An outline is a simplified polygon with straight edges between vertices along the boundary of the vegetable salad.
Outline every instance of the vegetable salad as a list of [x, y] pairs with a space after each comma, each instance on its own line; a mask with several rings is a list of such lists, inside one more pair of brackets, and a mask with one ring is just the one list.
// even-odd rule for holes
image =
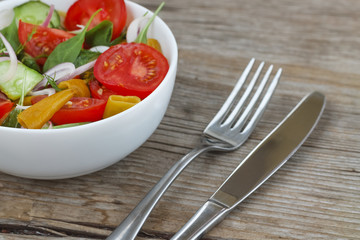
[[8, 127], [38, 129], [60, 128], [84, 124], [112, 116], [126, 110], [138, 103], [156, 89], [168, 72], [169, 65], [167, 60], [162, 53], [160, 43], [155, 39], [147, 39], [147, 32], [154, 19], [165, 3], [162, 3], [152, 16], [145, 15], [133, 20], [126, 30], [125, 26], [127, 17], [125, 0], [76, 0], [66, 13], [59, 12], [52, 6], [37, 0], [27, 2], [7, 11], [0, 11], [0, 17], [4, 14], [13, 16], [11, 22], [0, 30], [0, 125]]

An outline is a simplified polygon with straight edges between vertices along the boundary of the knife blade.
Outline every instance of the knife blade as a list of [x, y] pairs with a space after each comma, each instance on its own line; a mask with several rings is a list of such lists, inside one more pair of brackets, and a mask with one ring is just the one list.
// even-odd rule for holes
[[217, 224], [240, 203], [266, 181], [272, 175], [292, 156], [308, 137], [317, 124], [324, 110], [326, 102], [325, 96], [318, 92], [312, 92], [303, 98], [287, 116], [257, 145], [224, 182], [219, 188], [205, 203], [185, 225], [170, 239], [174, 240], [193, 239], [198, 239]]

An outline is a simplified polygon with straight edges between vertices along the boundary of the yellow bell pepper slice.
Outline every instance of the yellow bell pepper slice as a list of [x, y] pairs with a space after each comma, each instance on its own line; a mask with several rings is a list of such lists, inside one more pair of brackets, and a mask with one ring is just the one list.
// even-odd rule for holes
[[49, 121], [54, 114], [56, 112], [68, 102], [75, 95], [75, 91], [72, 89], [67, 89], [56, 93], [43, 99], [35, 104], [26, 109], [19, 114], [17, 118], [19, 123], [25, 128], [32, 129], [40, 129], [43, 125]]
[[104, 118], [110, 117], [126, 110], [132, 107], [141, 101], [140, 97], [134, 96], [127, 96], [115, 95], [111, 95], [108, 99], [105, 109], [103, 117]]
[[61, 89], [73, 89], [75, 92], [75, 97], [90, 97], [90, 91], [85, 81], [81, 79], [69, 79], [71, 80], [64, 81], [59, 83], [58, 86]]

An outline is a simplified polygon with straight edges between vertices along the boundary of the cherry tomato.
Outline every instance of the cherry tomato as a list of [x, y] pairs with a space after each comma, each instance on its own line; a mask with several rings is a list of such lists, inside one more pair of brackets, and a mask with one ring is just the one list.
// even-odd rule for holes
[[14, 103], [9, 100], [4, 99], [0, 98], [0, 123], [1, 123], [3, 119], [4, 121], [4, 116], [11, 111], [14, 105]]
[[[38, 58], [37, 63], [42, 66], [46, 61], [46, 57], [54, 50], [56, 46], [62, 42], [67, 40], [75, 35], [62, 30], [45, 27], [23, 22], [20, 20], [19, 24], [18, 33], [20, 43], [25, 45], [25, 51], [34, 58]], [[29, 36], [31, 38], [29, 41]]]
[[126, 43], [113, 46], [99, 56], [94, 67], [94, 75], [97, 80], [107, 88], [116, 92], [117, 94], [127, 96], [137, 96], [143, 99], [156, 89], [156, 88], [162, 81], [168, 72], [169, 66], [167, 59], [158, 51], [148, 45], [140, 43]]
[[91, 95], [93, 98], [102, 99], [106, 101], [107, 101], [110, 96], [112, 95], [116, 95], [117, 93], [113, 91], [108, 89], [102, 85], [96, 80], [95, 79], [90, 81], [89, 86], [91, 94]]
[[[58, 111], [54, 114], [51, 120], [54, 124], [59, 125], [73, 123], [86, 122], [90, 122], [97, 121], [102, 119], [106, 104], [106, 100], [92, 98], [82, 97], [74, 97]], [[41, 95], [40, 96], [36, 96], [31, 99], [32, 104], [34, 104], [42, 99], [47, 96]]]
[[112, 39], [119, 37], [125, 26], [127, 17], [126, 8], [124, 0], [78, 0], [71, 6], [67, 12], [64, 23], [65, 27], [69, 30], [74, 30], [78, 29], [77, 25], [86, 25], [91, 16], [98, 10], [103, 9], [95, 17], [90, 24], [89, 29], [90, 29], [97, 25], [101, 22], [105, 20], [110, 20], [113, 24], [113, 34]]

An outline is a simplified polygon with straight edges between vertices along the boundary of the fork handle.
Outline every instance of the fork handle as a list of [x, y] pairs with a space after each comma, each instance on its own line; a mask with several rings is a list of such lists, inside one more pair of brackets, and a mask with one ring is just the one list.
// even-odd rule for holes
[[199, 155], [214, 148], [214, 146], [202, 143], [202, 144], [192, 150], [186, 155], [181, 159], [174, 164], [168, 171], [159, 181], [147, 194], [122, 222], [108, 237], [107, 240], [134, 240], [148, 216], [159, 200], [172, 183], [187, 166], [189, 163]]
[[232, 209], [229, 208], [215, 202], [208, 200], [194, 215], [170, 240], [193, 240], [200, 239], [204, 234], [210, 230], [222, 220]]

